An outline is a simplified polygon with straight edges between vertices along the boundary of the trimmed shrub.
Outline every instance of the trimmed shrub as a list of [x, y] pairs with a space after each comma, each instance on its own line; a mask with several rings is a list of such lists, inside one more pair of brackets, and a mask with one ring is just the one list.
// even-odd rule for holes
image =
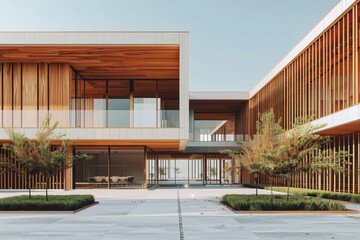
[[40, 196], [38, 195], [32, 196], [31, 200], [27, 195], [22, 195], [24, 196], [19, 196], [11, 197], [0, 199], [0, 210], [3, 211], [18, 211], [16, 210], [23, 211], [73, 211], [90, 204], [94, 202], [94, 197], [91, 195], [52, 195], [48, 196], [49, 201], [46, 201], [45, 196]]
[[240, 195], [232, 194], [223, 196], [222, 201], [225, 204], [236, 210], [243, 211], [305, 211], [341, 211], [345, 210], [345, 204], [339, 202], [335, 202], [326, 200], [309, 198], [299, 195], [292, 195], [287, 202], [285, 195], [273, 195], [273, 199], [270, 195]]
[[[342, 193], [326, 191], [314, 190], [309, 189], [293, 188], [291, 187], [288, 191], [292, 194], [294, 194], [306, 196], [317, 197], [329, 199], [345, 201], [350, 202], [360, 203], [360, 194]], [[276, 186], [271, 189], [276, 192], [282, 192], [286, 193], [287, 191], [287, 187]], [[270, 186], [266, 185], [261, 185], [261, 189], [263, 189], [270, 190]], [[254, 188], [256, 186], [253, 184], [244, 184], [242, 185], [246, 187], [250, 187]]]

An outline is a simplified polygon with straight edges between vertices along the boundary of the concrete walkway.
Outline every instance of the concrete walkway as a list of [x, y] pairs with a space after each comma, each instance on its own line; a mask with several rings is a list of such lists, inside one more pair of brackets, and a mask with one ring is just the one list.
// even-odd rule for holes
[[[0, 214], [0, 239], [84, 239], [88, 240], [95, 239], [162, 239], [166, 240], [179, 239], [179, 226], [177, 192], [176, 188], [160, 188], [152, 190], [87, 190], [65, 191], [51, 191], [51, 194], [93, 194], [100, 203], [97, 205], [76, 214]], [[360, 215], [326, 214], [307, 214], [299, 215], [291, 214], [269, 215], [247, 214], [243, 215], [235, 214], [224, 207], [218, 204], [219, 198], [226, 193], [233, 193], [254, 194], [255, 189], [223, 187], [221, 188], [211, 187], [179, 189], [184, 233], [185, 239], [301, 239], [357, 239], [360, 235]], [[9, 196], [26, 194], [26, 192], [9, 190], [0, 192], [0, 198]], [[360, 204], [348, 206], [360, 210]], [[265, 190], [260, 190], [260, 194], [270, 194]], [[37, 191], [33, 194], [44, 194]]]

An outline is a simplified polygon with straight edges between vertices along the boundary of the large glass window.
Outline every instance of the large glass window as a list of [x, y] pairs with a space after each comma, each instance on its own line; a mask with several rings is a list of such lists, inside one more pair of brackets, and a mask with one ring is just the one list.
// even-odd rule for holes
[[179, 80], [85, 80], [78, 74], [74, 70], [71, 85], [71, 98], [70, 102], [71, 108], [70, 121], [71, 119], [71, 127], [169, 127], [179, 127]]
[[116, 188], [129, 187], [142, 188], [144, 183], [144, 148], [132, 149], [127, 149], [121, 148], [111, 147], [110, 154], [110, 182], [111, 180], [110, 188]]
[[132, 148], [110, 147], [110, 152], [108, 147], [76, 147], [76, 151], [79, 155], [83, 153], [94, 156], [91, 160], [87, 160], [76, 163], [74, 168], [75, 174], [75, 184], [76, 188], [144, 188], [144, 148]]
[[158, 172], [159, 184], [164, 185], [171, 184], [203, 184], [203, 154], [178, 154], [180, 155], [172, 154], [158, 154]]
[[235, 114], [217, 114], [197, 113], [195, 114], [194, 129], [194, 141], [235, 141]]
[[126, 80], [109, 80], [108, 83], [108, 127], [130, 127], [130, 98], [129, 100], [130, 94], [130, 81]]
[[84, 127], [85, 121], [84, 122], [85, 116], [85, 101], [84, 99], [85, 95], [85, 91], [84, 86], [85, 88], [84, 80], [79, 74], [74, 71], [72, 71], [71, 93], [71, 99], [70, 103], [71, 107], [71, 111], [70, 115], [71, 117], [70, 126], [73, 127]]
[[106, 81], [102, 80], [86, 80], [85, 83], [85, 127], [106, 127]]
[[108, 151], [107, 147], [102, 147], [80, 148], [76, 149], [77, 154], [81, 154], [85, 153], [94, 157], [90, 160], [83, 161], [76, 163], [75, 168], [75, 188], [107, 188], [108, 186], [107, 182], [108, 176]]
[[159, 116], [158, 127], [179, 127], [179, 80], [158, 80], [158, 98], [159, 104], [158, 108], [159, 112]]
[[155, 80], [135, 80], [134, 83], [134, 127], [156, 127], [157, 120], [157, 103], [156, 94], [157, 84]]

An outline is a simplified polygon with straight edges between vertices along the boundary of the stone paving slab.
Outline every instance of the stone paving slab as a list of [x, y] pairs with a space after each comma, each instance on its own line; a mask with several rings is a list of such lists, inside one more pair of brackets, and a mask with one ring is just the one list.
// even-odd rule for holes
[[[179, 231], [177, 207], [177, 190], [170, 188], [159, 188], [152, 190], [79, 190], [70, 191], [52, 190], [49, 194], [93, 194], [100, 204], [75, 214], [0, 214], [0, 239], [35, 239], [39, 240], [46, 239], [84, 239], [88, 240], [113, 239], [162, 239], [166, 240], [179, 239]], [[343, 214], [268, 214], [264, 215], [256, 214], [236, 214], [218, 203], [222, 195], [229, 193], [255, 194], [255, 190], [248, 188], [230, 187], [218, 188], [205, 187], [193, 189], [179, 189], [185, 239], [280, 239], [358, 239], [360, 235], [360, 214], [347, 215]], [[0, 191], [0, 197], [19, 195], [24, 195], [27, 191], [7, 191]], [[350, 208], [360, 210], [360, 205], [348, 204]], [[260, 190], [259, 194], [270, 194], [265, 190]], [[34, 191], [34, 195], [45, 193], [42, 191]]]

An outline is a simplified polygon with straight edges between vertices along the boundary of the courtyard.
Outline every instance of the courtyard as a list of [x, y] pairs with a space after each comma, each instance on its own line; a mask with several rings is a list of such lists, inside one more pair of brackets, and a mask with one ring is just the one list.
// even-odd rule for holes
[[[93, 194], [99, 204], [75, 214], [0, 214], [0, 239], [8, 239], [112, 239], [180, 239], [180, 230], [182, 226], [184, 239], [311, 239], [356, 239], [360, 233], [360, 214], [242, 214], [236, 214], [218, 203], [222, 195], [230, 193], [255, 194], [255, 189], [240, 187], [227, 187], [205, 186], [207, 187], [179, 188], [179, 196], [182, 222], [179, 218], [178, 190], [174, 187], [161, 187], [148, 190], [80, 190], [65, 191], [61, 190], [51, 190], [49, 194]], [[28, 194], [25, 190], [1, 190], [0, 198], [11, 196]], [[348, 208], [360, 210], [360, 205], [348, 204]], [[259, 194], [271, 194], [266, 190], [259, 190]], [[44, 194], [43, 191], [35, 190], [32, 194]]]

